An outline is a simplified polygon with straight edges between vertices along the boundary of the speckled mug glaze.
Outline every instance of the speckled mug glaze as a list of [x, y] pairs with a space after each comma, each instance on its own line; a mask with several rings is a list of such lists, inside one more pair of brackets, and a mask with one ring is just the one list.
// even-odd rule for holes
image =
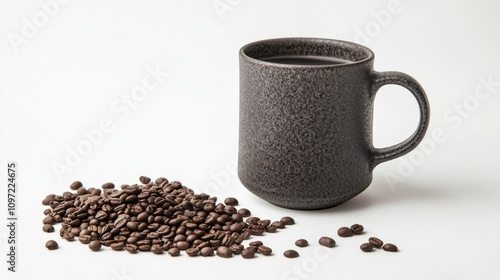
[[[424, 91], [417, 81], [403, 72], [377, 72], [373, 70], [374, 53], [369, 49], [356, 43], [327, 39], [305, 38], [283, 38], [255, 42], [242, 47], [239, 53], [240, 63], [240, 117], [238, 175], [243, 185], [253, 193], [275, 205], [296, 209], [318, 209], [332, 207], [347, 201], [365, 190], [371, 184], [373, 168], [380, 163], [404, 155], [416, 147], [423, 138], [429, 124], [429, 105]], [[395, 84], [405, 87], [415, 96], [420, 109], [420, 122], [414, 134], [400, 144], [385, 148], [374, 148], [372, 141], [372, 123], [374, 98], [378, 89], [385, 84]], [[326, 56], [348, 60], [350, 63], [315, 66], [282, 64], [267, 62], [261, 59], [277, 56], [294, 56], [298, 55]]]

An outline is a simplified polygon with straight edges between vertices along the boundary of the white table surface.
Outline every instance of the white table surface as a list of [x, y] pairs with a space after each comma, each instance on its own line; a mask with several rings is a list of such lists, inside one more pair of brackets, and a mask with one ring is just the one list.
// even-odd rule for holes
[[[13, 160], [18, 162], [18, 232], [17, 273], [7, 271], [7, 226], [0, 227], [1, 279], [78, 279], [126, 280], [173, 276], [193, 279], [212, 277], [211, 271], [221, 279], [500, 279], [500, 243], [500, 147], [500, 76], [499, 3], [494, 1], [312, 1], [213, 0], [195, 1], [3, 1], [0, 5], [0, 142], [1, 184], [0, 207], [5, 225], [7, 214], [7, 162]], [[404, 157], [382, 164], [375, 169], [373, 183], [365, 192], [341, 206], [321, 211], [294, 211], [273, 206], [257, 198], [241, 185], [233, 169], [237, 158], [238, 116], [238, 50], [242, 45], [257, 40], [276, 37], [319, 37], [355, 41], [368, 46], [376, 53], [375, 66], [378, 71], [394, 70], [409, 73], [422, 84], [429, 97], [432, 118], [425, 143]], [[106, 182], [136, 183], [140, 175], [178, 180], [198, 192], [204, 191], [221, 198], [234, 195], [257, 216], [276, 220], [286, 215], [293, 216], [298, 223], [275, 234], [267, 234], [260, 239], [274, 249], [274, 256], [245, 260], [237, 256], [230, 259], [158, 256], [144, 253], [133, 255], [105, 250], [95, 254], [78, 242], [69, 243], [59, 238], [57, 233], [48, 234], [41, 231], [44, 207], [40, 203], [46, 194], [65, 192], [72, 181], [80, 180], [88, 187], [97, 187]], [[381, 148], [402, 141], [412, 133], [418, 121], [416, 100], [405, 90], [395, 86], [383, 87], [375, 101], [374, 144]], [[371, 235], [399, 245], [400, 253], [390, 253], [379, 250], [366, 255], [358, 248]], [[301, 257], [287, 260], [281, 254], [299, 238], [309, 239], [311, 246], [299, 250]], [[355, 223], [363, 224], [367, 230], [364, 235], [347, 238], [338, 237], [335, 230]], [[317, 245], [317, 238], [327, 234], [337, 240], [337, 247], [327, 250]], [[88, 147], [85, 134], [94, 132], [99, 128], [103, 136]], [[60, 245], [60, 250], [48, 251], [44, 246], [47, 239], [56, 239]], [[150, 88], [141, 95], [136, 91], [151, 74]], [[72, 154], [78, 147], [86, 152], [78, 158]]]

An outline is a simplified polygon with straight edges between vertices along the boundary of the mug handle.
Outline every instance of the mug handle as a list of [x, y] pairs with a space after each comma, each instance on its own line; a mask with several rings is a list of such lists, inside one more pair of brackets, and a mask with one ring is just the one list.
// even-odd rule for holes
[[399, 85], [409, 90], [417, 100], [420, 112], [420, 120], [416, 131], [408, 138], [402, 142], [386, 148], [376, 148], [371, 145], [371, 169], [383, 162], [405, 155], [416, 147], [422, 140], [429, 125], [430, 111], [428, 100], [424, 90], [418, 82], [413, 78], [405, 73], [392, 71], [388, 72], [375, 72], [372, 79], [371, 90], [373, 100], [377, 92], [382, 86], [389, 84], [394, 84]]

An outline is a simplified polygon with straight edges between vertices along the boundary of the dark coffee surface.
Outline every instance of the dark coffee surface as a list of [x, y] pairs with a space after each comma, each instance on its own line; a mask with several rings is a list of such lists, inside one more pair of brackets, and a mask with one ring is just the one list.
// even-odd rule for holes
[[328, 65], [345, 64], [351, 61], [340, 59], [340, 58], [321, 56], [309, 56], [303, 55], [305, 56], [278, 56], [263, 58], [261, 60], [268, 62], [283, 64], [296, 65]]

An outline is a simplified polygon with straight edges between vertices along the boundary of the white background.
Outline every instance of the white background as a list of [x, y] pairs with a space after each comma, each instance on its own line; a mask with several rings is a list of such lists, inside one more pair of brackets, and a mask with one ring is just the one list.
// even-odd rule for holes
[[[48, 0], [32, 1], [0, 1], [0, 154], [2, 191], [0, 206], [2, 217], [6, 217], [7, 160], [18, 161], [18, 273], [7, 272], [6, 257], [8, 233], [3, 221], [0, 229], [1, 279], [87, 279], [124, 280], [174, 276], [191, 278], [216, 277], [223, 279], [450, 279], [500, 279], [500, 244], [498, 237], [500, 230], [500, 161], [499, 136], [500, 76], [499, 3], [495, 1], [306, 1], [219, 0], [213, 1], [66, 1], [43, 9]], [[275, 207], [254, 196], [241, 185], [233, 169], [237, 156], [238, 118], [238, 50], [242, 45], [257, 40], [277, 37], [309, 37], [332, 38], [360, 42], [376, 53], [375, 66], [378, 71], [396, 70], [408, 73], [420, 82], [428, 94], [432, 112], [431, 123], [423, 146], [401, 158], [382, 164], [375, 169], [373, 183], [365, 192], [343, 205], [327, 210], [302, 212]], [[260, 239], [275, 250], [273, 256], [244, 260], [238, 256], [230, 259], [144, 254], [133, 255], [105, 250], [96, 254], [78, 242], [69, 243], [59, 238], [58, 233], [47, 234], [41, 231], [44, 208], [40, 201], [48, 194], [65, 192], [72, 181], [81, 180], [86, 187], [97, 187], [108, 181], [118, 184], [137, 183], [140, 175], [178, 180], [198, 192], [205, 191], [222, 199], [228, 196], [239, 197], [241, 207], [250, 208], [256, 216], [276, 220], [285, 215], [294, 216], [297, 224], [275, 234], [267, 234]], [[401, 142], [412, 133], [418, 123], [418, 109], [414, 98], [404, 89], [388, 85], [380, 91], [375, 104], [374, 145], [381, 147]], [[400, 253], [378, 251], [366, 254], [358, 248], [371, 235], [399, 245]], [[72, 151], [89, 143], [84, 133], [97, 130], [102, 120], [112, 126], [78, 159], [68, 160]], [[148, 70], [168, 73], [168, 77], [159, 76], [154, 87], [139, 98], [133, 96], [149, 74]], [[337, 228], [362, 223], [367, 234], [344, 239], [336, 236]], [[298, 259], [285, 259], [281, 252], [292, 247], [297, 238], [307, 238], [312, 246], [298, 250], [301, 255]], [[324, 235], [335, 237], [338, 247], [328, 250], [318, 246], [316, 241]], [[48, 239], [56, 239], [60, 245], [60, 250], [49, 251], [43, 246]], [[53, 165], [68, 167], [58, 173]], [[135, 98], [129, 106], [122, 100]]]

